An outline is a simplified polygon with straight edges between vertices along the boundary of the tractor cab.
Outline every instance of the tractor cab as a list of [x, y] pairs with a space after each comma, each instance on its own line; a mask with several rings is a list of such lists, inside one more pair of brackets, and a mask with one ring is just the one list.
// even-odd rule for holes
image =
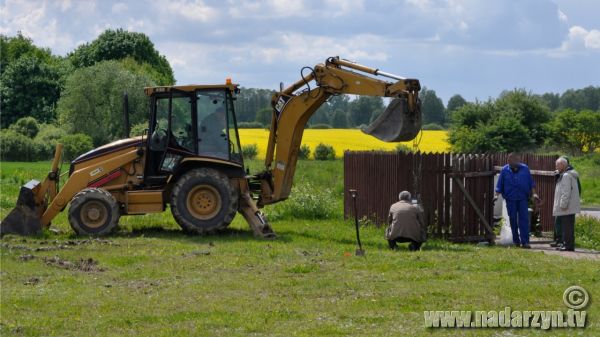
[[176, 172], [180, 165], [185, 161], [204, 161], [243, 168], [243, 162], [233, 103], [234, 96], [239, 90], [237, 86], [228, 82], [224, 85], [193, 85], [145, 88], [145, 92], [150, 98], [150, 114], [145, 171], [145, 180], [148, 185], [163, 184], [169, 176]]

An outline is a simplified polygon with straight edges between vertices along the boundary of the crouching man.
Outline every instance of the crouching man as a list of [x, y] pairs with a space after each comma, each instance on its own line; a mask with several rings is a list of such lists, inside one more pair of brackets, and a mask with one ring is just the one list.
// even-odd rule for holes
[[420, 249], [422, 243], [426, 241], [426, 227], [424, 223], [422, 212], [420, 208], [411, 204], [411, 194], [407, 191], [402, 191], [399, 195], [399, 202], [393, 204], [390, 208], [388, 220], [388, 226], [385, 232], [385, 236], [391, 249], [397, 249], [397, 243], [403, 243], [410, 242], [409, 247], [409, 251], [416, 251]]
[[580, 212], [580, 204], [578, 180], [578, 173], [574, 169], [568, 170], [568, 162], [564, 157], [560, 157], [556, 162], [556, 169], [559, 175], [556, 183], [553, 207], [553, 214], [556, 218], [556, 222], [560, 223], [562, 228], [562, 234], [563, 246], [556, 249], [560, 250], [573, 251], [575, 247], [574, 229], [575, 221], [575, 215]]

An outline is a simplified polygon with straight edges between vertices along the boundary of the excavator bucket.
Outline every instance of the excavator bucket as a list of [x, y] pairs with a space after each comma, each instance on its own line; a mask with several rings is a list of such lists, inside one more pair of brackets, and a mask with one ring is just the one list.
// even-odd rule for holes
[[21, 187], [20, 193], [15, 208], [9, 212], [0, 224], [0, 235], [9, 234], [30, 235], [34, 235], [40, 232], [42, 228], [40, 218], [40, 212], [36, 206], [35, 197], [36, 192], [40, 187], [40, 181], [32, 180]]
[[392, 100], [384, 112], [370, 125], [362, 129], [363, 132], [386, 142], [398, 142], [411, 140], [415, 138], [421, 129], [421, 123], [420, 100], [414, 111], [410, 111], [408, 102], [406, 98], [401, 97]]

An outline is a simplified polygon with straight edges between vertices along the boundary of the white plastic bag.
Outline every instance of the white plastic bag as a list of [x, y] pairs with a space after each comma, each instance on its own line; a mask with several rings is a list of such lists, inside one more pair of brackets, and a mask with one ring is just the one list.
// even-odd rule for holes
[[506, 208], [506, 203], [507, 202], [503, 201], [502, 216], [503, 214], [503, 224], [501, 228], [500, 234], [500, 238], [498, 244], [503, 245], [509, 245], [513, 244], [513, 240], [512, 231], [510, 226], [510, 222], [508, 214]]

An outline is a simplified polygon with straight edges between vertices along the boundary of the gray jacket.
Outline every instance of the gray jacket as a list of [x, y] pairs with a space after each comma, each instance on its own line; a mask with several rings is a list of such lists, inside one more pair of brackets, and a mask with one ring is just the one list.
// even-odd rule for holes
[[388, 222], [389, 224], [385, 232], [385, 238], [388, 240], [396, 239], [402, 237], [402, 238], [411, 239], [417, 242], [425, 242], [427, 239], [427, 229], [423, 219], [423, 215], [420, 208], [406, 201], [399, 201], [390, 207]]
[[575, 214], [580, 213], [580, 200], [577, 180], [578, 176], [578, 172], [574, 170], [570, 170], [561, 174], [556, 183], [553, 210], [553, 216], [558, 216]]

